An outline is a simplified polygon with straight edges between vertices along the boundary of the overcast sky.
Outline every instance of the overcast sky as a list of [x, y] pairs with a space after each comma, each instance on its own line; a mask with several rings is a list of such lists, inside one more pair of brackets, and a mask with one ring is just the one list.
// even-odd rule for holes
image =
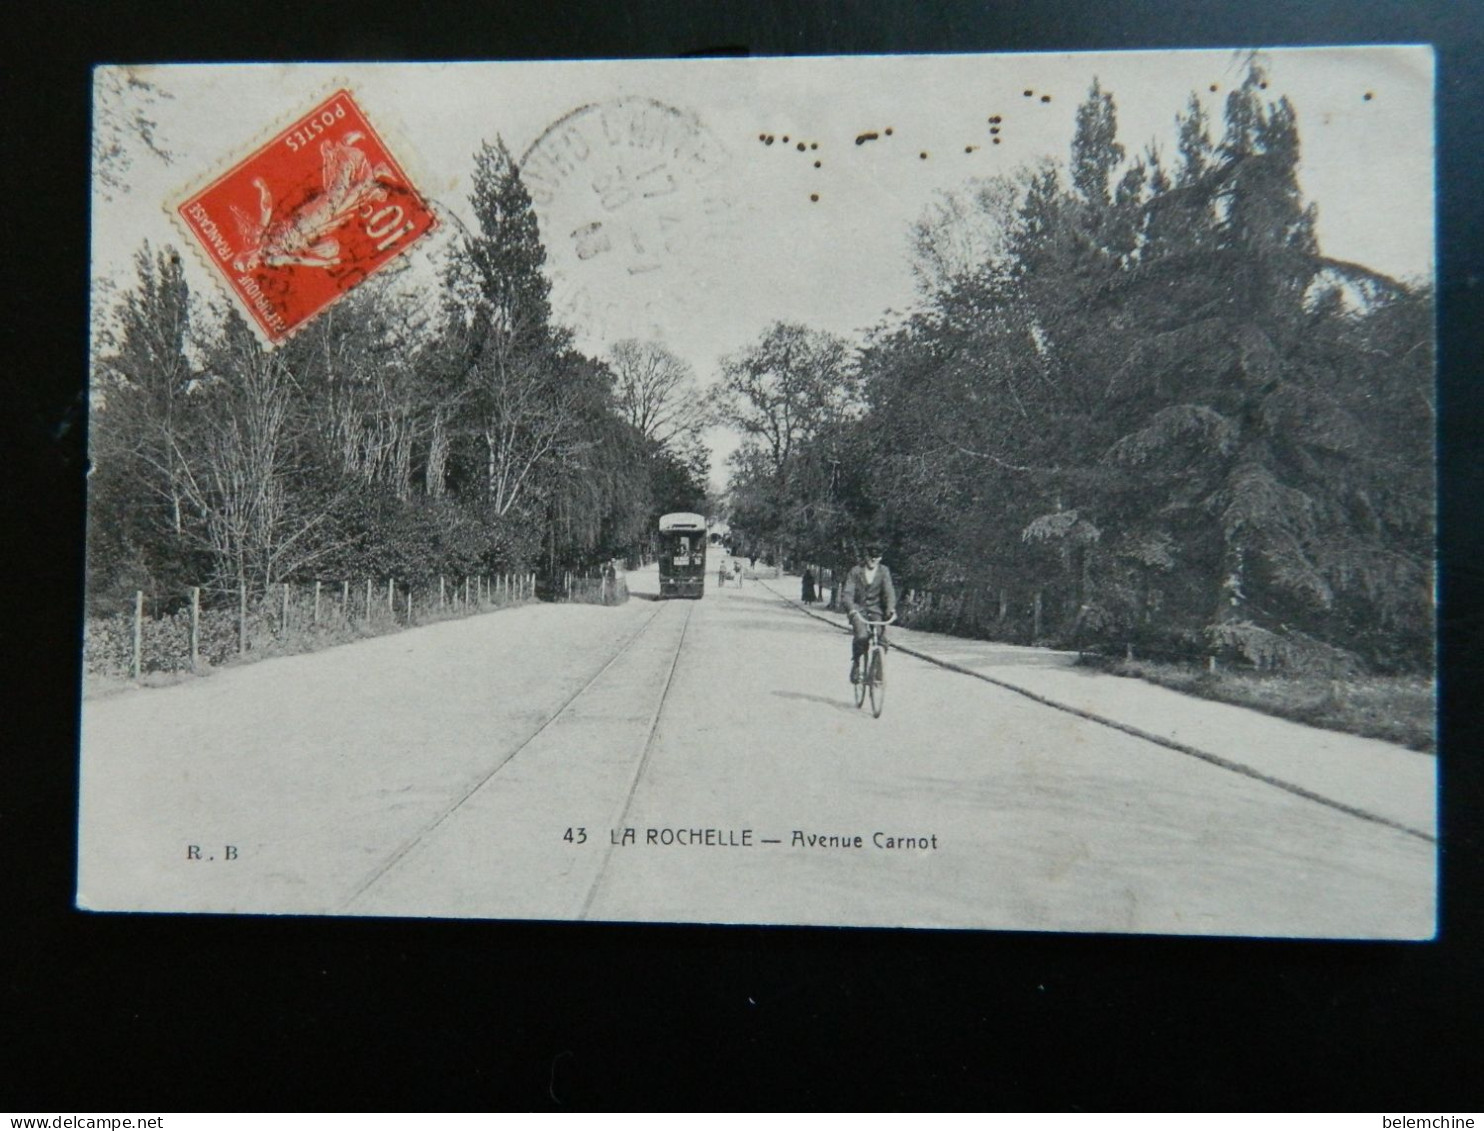
[[[166, 208], [223, 171], [335, 89], [348, 88], [418, 188], [444, 215], [467, 219], [473, 152], [498, 134], [517, 157], [526, 157], [554, 282], [553, 303], [591, 352], [623, 337], [659, 338], [711, 381], [718, 357], [743, 347], [779, 318], [850, 334], [914, 303], [908, 229], [940, 192], [1068, 152], [1076, 108], [1096, 78], [1116, 100], [1120, 139], [1132, 156], [1154, 141], [1174, 163], [1174, 118], [1196, 91], [1218, 137], [1225, 98], [1244, 76], [1246, 52], [1190, 52], [490, 64], [173, 66], [135, 70], [168, 97], [139, 102], [167, 163], [126, 132], [126, 189], [94, 193], [94, 275], [128, 286], [130, 258], [141, 242], [186, 244]], [[1323, 252], [1401, 277], [1431, 276], [1434, 253], [1432, 55], [1420, 47], [1265, 51], [1270, 100], [1286, 95], [1297, 111], [1302, 146], [1301, 187], [1318, 209]], [[450, 223], [409, 254], [408, 278], [425, 273], [456, 225]], [[191, 256], [191, 285], [200, 290], [220, 287]], [[99, 75], [100, 98], [118, 86]]]

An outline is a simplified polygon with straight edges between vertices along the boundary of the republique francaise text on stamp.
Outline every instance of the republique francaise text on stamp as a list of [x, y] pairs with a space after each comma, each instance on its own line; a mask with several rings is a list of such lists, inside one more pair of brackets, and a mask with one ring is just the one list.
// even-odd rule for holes
[[436, 227], [437, 219], [348, 91], [342, 88], [176, 208], [177, 214], [266, 343], [277, 344]]

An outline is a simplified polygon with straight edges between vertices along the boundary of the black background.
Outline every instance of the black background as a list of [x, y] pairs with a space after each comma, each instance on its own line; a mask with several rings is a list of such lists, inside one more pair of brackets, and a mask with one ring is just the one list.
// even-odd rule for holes
[[[0, 105], [6, 190], [0, 198], [0, 362], [6, 447], [19, 474], [3, 501], [5, 588], [0, 603], [5, 715], [0, 793], [0, 1111], [382, 1109], [823, 1108], [1479, 1110], [1481, 1080], [1478, 717], [1473, 708], [1479, 667], [1480, 299], [1481, 8], [1465, 3], [873, 3], [636, 3], [403, 5], [269, 2], [232, 4], [60, 4], [8, 14]], [[1438, 46], [1442, 433], [1443, 891], [1438, 942], [1403, 944], [807, 929], [698, 928], [80, 914], [72, 909], [85, 434], [89, 69], [96, 62], [632, 57], [1261, 46], [1428, 41]]]

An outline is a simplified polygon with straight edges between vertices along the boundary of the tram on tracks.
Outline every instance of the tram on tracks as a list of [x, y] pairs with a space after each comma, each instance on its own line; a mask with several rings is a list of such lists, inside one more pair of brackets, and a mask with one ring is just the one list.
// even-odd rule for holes
[[698, 599], [703, 596], [706, 565], [707, 529], [704, 516], [694, 513], [678, 512], [664, 515], [659, 521], [658, 561], [661, 598], [684, 597]]

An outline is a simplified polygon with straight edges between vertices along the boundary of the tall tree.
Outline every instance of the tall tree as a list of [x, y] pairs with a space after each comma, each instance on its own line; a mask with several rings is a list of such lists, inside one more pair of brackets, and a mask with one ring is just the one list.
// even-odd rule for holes
[[320, 462], [359, 483], [386, 488], [405, 503], [425, 484], [439, 427], [450, 411], [442, 399], [446, 392], [429, 378], [435, 367], [424, 315], [388, 294], [384, 285], [373, 279], [315, 320], [282, 348], [305, 393]]
[[[1212, 153], [1194, 108], [1183, 120], [1181, 178], [1163, 200], [1150, 200], [1145, 211], [1160, 218], [1140, 260], [1122, 270], [1090, 307], [1086, 338], [1112, 340], [1123, 356], [1107, 356], [1102, 417], [1116, 430], [1103, 461], [1099, 490], [1083, 496], [1105, 535], [1095, 554], [1104, 612], [1115, 615], [1112, 604], [1160, 600], [1167, 623], [1173, 618], [1258, 662], [1301, 662], [1305, 654], [1330, 663], [1334, 646], [1355, 638], [1334, 614], [1344, 592], [1375, 584], [1378, 577], [1418, 576], [1383, 547], [1392, 543], [1355, 493], [1373, 480], [1380, 445], [1365, 403], [1374, 393], [1360, 385], [1355, 324], [1369, 306], [1402, 293], [1396, 285], [1321, 256], [1314, 233], [1314, 209], [1304, 203], [1298, 184], [1299, 139], [1296, 115], [1287, 100], [1265, 101], [1265, 76], [1256, 65], [1227, 100], [1224, 137]], [[1137, 330], [1134, 336], [1107, 335], [1096, 327], [1099, 318]], [[1420, 594], [1422, 585], [1400, 582], [1404, 590]]]
[[986, 269], [1006, 265], [1015, 214], [1029, 187], [1030, 175], [1023, 169], [1011, 174], [970, 181], [961, 191], [941, 191], [910, 228], [912, 268], [919, 290], [928, 296], [948, 290], [957, 282], [983, 274]]
[[809, 490], [802, 473], [805, 445], [826, 429], [838, 425], [854, 410], [858, 383], [847, 342], [837, 336], [796, 324], [774, 323], [754, 346], [721, 361], [722, 378], [715, 395], [716, 418], [740, 430], [752, 455], [747, 460], [748, 475], [765, 477], [765, 482], [753, 485], [766, 497], [769, 529], [753, 531], [754, 536], [780, 541], [798, 533], [800, 492]]
[[625, 339], [610, 348], [609, 359], [615, 382], [615, 407], [627, 422], [649, 441], [662, 445], [685, 437], [702, 426], [704, 415], [692, 368], [660, 343]]
[[[1006, 224], [1007, 242], [972, 271], [928, 271], [924, 310], [875, 336], [860, 356], [868, 413], [853, 433], [871, 477], [841, 487], [858, 516], [885, 517], [908, 579], [933, 587], [998, 585], [1003, 619], [1007, 588], [1030, 587], [1053, 635], [1092, 633], [1119, 640], [1150, 633], [1191, 648], [1226, 646], [1257, 662], [1348, 664], [1346, 648], [1384, 665], [1427, 660], [1431, 508], [1428, 296], [1321, 253], [1298, 183], [1299, 133], [1295, 109], [1283, 98], [1270, 101], [1258, 66], [1227, 100], [1219, 142], [1198, 99], [1177, 117], [1178, 158], [1169, 172], [1154, 148], [1130, 162], [1118, 138], [1114, 96], [1095, 85], [1079, 112], [1068, 162], [1032, 170]], [[952, 234], [959, 216], [919, 227], [918, 238]], [[963, 241], [951, 241], [941, 259], [954, 262]]]
[[107, 588], [108, 575], [132, 562], [133, 583], [148, 586], [172, 579], [179, 570], [178, 543], [191, 519], [186, 484], [196, 418], [191, 397], [197, 386], [197, 373], [191, 361], [191, 298], [179, 253], [169, 246], [156, 253], [146, 243], [135, 256], [135, 287], [124, 294], [98, 337], [93, 387], [94, 419], [90, 434], [92, 460], [90, 554], [95, 589]]
[[191, 540], [211, 554], [219, 584], [261, 593], [278, 582], [301, 576], [336, 547], [335, 522], [345, 499], [343, 487], [332, 480], [325, 482], [311, 451], [308, 404], [287, 353], [265, 349], [234, 310], [226, 315], [220, 334], [207, 348], [203, 376], [196, 396], [199, 430], [184, 489], [198, 520], [185, 531]]
[[1125, 157], [1125, 149], [1117, 140], [1116, 112], [1112, 95], [1102, 90], [1096, 78], [1087, 97], [1078, 109], [1071, 158], [1071, 184], [1074, 193], [1088, 208], [1106, 210], [1112, 205], [1112, 176]]
[[502, 141], [484, 145], [475, 158], [474, 187], [470, 201], [475, 217], [475, 231], [467, 232], [447, 271], [449, 306], [446, 316], [446, 363], [452, 368], [450, 401], [457, 403], [459, 415], [467, 423], [463, 435], [478, 445], [459, 452], [466, 472], [473, 474], [483, 501], [502, 519], [539, 500], [529, 499], [545, 461], [556, 458], [576, 423], [581, 396], [564, 378], [562, 359], [567, 336], [551, 323], [550, 284], [543, 271], [545, 259], [537, 218], [517, 166]]
[[773, 475], [785, 479], [800, 443], [850, 407], [856, 384], [846, 343], [836, 336], [800, 325], [779, 322], [768, 329], [754, 346], [722, 361], [722, 379], [715, 402], [719, 418], [757, 441], [766, 452]]
[[486, 144], [475, 154], [471, 199], [476, 231], [465, 231], [461, 244], [461, 254], [452, 259], [448, 273], [449, 299], [454, 311], [469, 328], [470, 349], [476, 354], [491, 349], [517, 353], [538, 349], [549, 342], [553, 331], [549, 298], [550, 282], [543, 271], [546, 255], [540, 236], [538, 220], [519, 170], [501, 138]]

